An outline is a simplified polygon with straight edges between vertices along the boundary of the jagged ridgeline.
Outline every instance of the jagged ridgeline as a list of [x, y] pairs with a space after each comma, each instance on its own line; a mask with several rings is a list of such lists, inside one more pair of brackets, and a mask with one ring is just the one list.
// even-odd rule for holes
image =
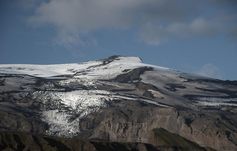
[[91, 151], [122, 150], [154, 151], [157, 150], [237, 150], [237, 81], [226, 81], [215, 79], [179, 72], [175, 70], [143, 63], [139, 57], [131, 57], [113, 56], [106, 59], [91, 61], [83, 63], [46, 65], [15, 64], [7, 65], [0, 65], [0, 150], [67, 150]]

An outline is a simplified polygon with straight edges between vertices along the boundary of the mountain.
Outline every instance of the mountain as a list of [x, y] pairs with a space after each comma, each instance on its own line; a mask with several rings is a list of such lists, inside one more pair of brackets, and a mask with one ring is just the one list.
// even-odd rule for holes
[[189, 74], [166, 68], [142, 63], [141, 59], [137, 57], [112, 56], [105, 59], [87, 62], [83, 63], [46, 65], [12, 64], [0, 64], [0, 150], [75, 150], [83, 151], [92, 150], [137, 150], [141, 151], [166, 150], [214, 150], [225, 151], [237, 150], [237, 81], [226, 81]]

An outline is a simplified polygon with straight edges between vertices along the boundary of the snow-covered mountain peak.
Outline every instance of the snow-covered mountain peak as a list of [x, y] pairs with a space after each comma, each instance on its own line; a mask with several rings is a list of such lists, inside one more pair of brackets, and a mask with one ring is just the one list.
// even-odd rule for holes
[[17, 74], [28, 75], [36, 77], [51, 78], [66, 76], [75, 76], [79, 78], [96, 79], [110, 79], [126, 71], [132, 70], [132, 69], [144, 66], [147, 66], [161, 68], [163, 67], [154, 66], [142, 63], [142, 60], [138, 57], [130, 57], [116, 56], [112, 56], [102, 60], [84, 62], [84, 63], [59, 64], [46, 65], [24, 64], [4, 64], [0, 65], [0, 73], [11, 74]]
[[[0, 122], [0, 130], [28, 132], [53, 136], [72, 137], [101, 140], [107, 138], [111, 141], [126, 141], [142, 142], [150, 143], [147, 138], [151, 138], [149, 134], [153, 137], [153, 130], [161, 127], [191, 139], [197, 137], [202, 144], [209, 141], [210, 137], [216, 136], [216, 142], [224, 142], [233, 145], [231, 138], [236, 141], [237, 123], [237, 82], [212, 79], [175, 71], [170, 69], [143, 63], [141, 59], [137, 57], [112, 56], [104, 59], [80, 63], [45, 65], [17, 64], [0, 65], [0, 114], [2, 122]], [[215, 147], [216, 143], [209, 145], [209, 147]], [[236, 150], [237, 146], [234, 146], [232, 150]]]

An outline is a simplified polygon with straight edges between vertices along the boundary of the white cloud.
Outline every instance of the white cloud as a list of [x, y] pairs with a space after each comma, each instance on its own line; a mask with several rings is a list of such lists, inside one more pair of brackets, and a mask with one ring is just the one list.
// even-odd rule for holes
[[60, 30], [79, 31], [91, 31], [102, 28], [111, 27], [126, 26], [131, 23], [131, 19], [128, 14], [127, 16], [125, 11], [129, 10], [132, 5], [137, 2], [134, 0], [128, 1], [122, 0], [116, 1], [118, 0], [99, 0], [101, 1], [95, 0], [50, 0], [49, 2], [43, 3], [37, 8], [36, 13], [31, 19], [32, 22], [44, 24], [49, 24], [55, 26]]
[[216, 35], [219, 31], [220, 30], [217, 23], [216, 25], [215, 22], [207, 20], [203, 18], [197, 18], [189, 22], [176, 22], [163, 26], [155, 24], [150, 23], [145, 25], [141, 30], [141, 37], [143, 41], [149, 44], [153, 45], [157, 45], [164, 41], [169, 39], [170, 37], [175, 38], [187, 38], [191, 37], [202, 36], [207, 37]]
[[200, 70], [196, 72], [196, 73], [200, 75], [209, 77], [213, 78], [222, 79], [222, 75], [220, 69], [216, 66], [212, 64], [208, 63], [210, 64], [206, 64], [202, 66]]
[[77, 32], [67, 32], [59, 31], [56, 36], [53, 40], [54, 44], [61, 46], [63, 46], [68, 49], [72, 50], [76, 50], [81, 47], [84, 46], [92, 46], [90, 45], [96, 46], [97, 44], [97, 43], [96, 39], [86, 33], [80, 33], [80, 34]]
[[110, 28], [126, 28], [132, 23], [132, 18], [128, 15], [126, 15], [127, 12], [134, 4], [139, 3], [134, 0], [129, 1], [125, 0], [90, 0], [50, 0], [47, 2], [43, 2], [36, 10], [35, 15], [30, 18], [30, 22], [35, 25], [44, 25], [49, 26], [56, 27], [57, 35], [55, 40], [58, 40], [57, 44], [63, 45], [67, 47], [75, 46], [81, 44], [86, 43], [91, 41], [90, 38], [86, 38], [87, 40], [85, 43], [84, 38], [81, 38], [81, 35], [101, 29]]
[[[139, 30], [142, 41], [147, 42], [145, 43], [156, 45], [163, 41], [167, 40], [170, 38], [183, 38], [195, 36], [212, 36], [229, 30], [222, 27], [230, 24], [233, 19], [227, 22], [224, 22], [219, 19], [220, 11], [213, 13], [207, 9], [203, 9], [208, 5], [211, 7], [215, 7], [217, 0], [202, 1], [186, 0], [182, 0], [182, 2], [173, 0], [49, 0], [41, 3], [36, 9], [34, 15], [30, 17], [30, 22], [35, 25], [49, 25], [55, 28], [58, 33], [57, 36], [66, 36], [61, 38], [63, 44], [69, 45], [75, 43], [83, 43], [83, 38], [81, 38], [81, 33], [90, 33], [104, 29], [127, 29], [135, 27]], [[207, 14], [211, 14], [208, 19], [204, 16]], [[33, 1], [31, 0], [23, 0], [26, 1]], [[209, 2], [215, 2], [213, 3], [207, 3]]]
[[148, 20], [157, 19], [157, 17], [168, 20], [173, 20], [181, 18], [184, 16], [186, 16], [185, 5], [181, 7], [177, 4], [179, 3], [172, 0], [98, 0], [50, 0], [47, 2], [41, 3], [41, 5], [37, 8], [36, 13], [31, 19], [35, 23], [43, 23], [49, 24], [68, 30], [95, 30], [100, 28], [113, 27], [119, 27], [128, 26], [136, 22]]

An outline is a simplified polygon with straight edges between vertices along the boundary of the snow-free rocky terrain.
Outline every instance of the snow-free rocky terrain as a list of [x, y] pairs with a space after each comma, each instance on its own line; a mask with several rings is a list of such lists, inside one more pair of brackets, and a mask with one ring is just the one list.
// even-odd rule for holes
[[137, 57], [129, 57], [113, 56], [102, 60], [92, 61], [79, 64], [34, 65], [18, 64], [0, 64], [0, 150], [64, 150], [68, 151], [73, 150], [83, 151], [110, 150], [137, 150], [141, 151], [158, 150], [204, 150], [233, 151], [237, 150], [237, 81], [224, 81], [180, 72], [170, 69], [142, 63], [141, 59]]

